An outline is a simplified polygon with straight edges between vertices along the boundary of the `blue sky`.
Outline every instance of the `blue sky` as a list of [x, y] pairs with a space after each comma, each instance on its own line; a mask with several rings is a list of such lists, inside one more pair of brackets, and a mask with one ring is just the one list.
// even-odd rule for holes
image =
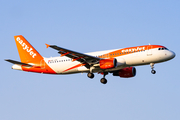
[[[176, 120], [180, 119], [180, 97], [179, 64], [180, 24], [180, 0], [153, 0], [149, 1], [139, 0], [134, 1], [132, 0], [101, 0], [97, 1], [93, 0], [88, 1], [84, 0], [69, 1], [53, 0], [49, 1], [43, 0], [15, 0], [7, 0], [5, 1], [0, 1], [0, 22], [1, 44], [0, 50], [1, 52], [1, 68], [0, 91], [0, 120], [57, 120], [61, 119], [68, 120], [101, 120], [99, 119], [107, 120], [111, 119], [116, 120], [122, 119], [123, 120]], [[47, 75], [17, 71], [10, 68], [13, 65], [3, 60], [8, 58], [16, 60], [20, 60], [14, 40], [14, 35], [23, 35], [40, 53], [43, 57], [60, 56], [54, 49], [46, 49], [45, 43], [57, 45], [69, 49], [84, 53], [89, 52], [128, 47], [149, 44], [154, 44], [163, 45], [177, 53], [175, 59], [164, 63], [156, 64], [155, 67], [157, 74], [153, 75], [150, 72], [151, 70], [149, 65], [136, 67], [137, 71], [136, 77], [127, 79], [118, 77], [114, 77], [110, 74], [106, 77], [109, 82], [105, 85], [100, 83], [101, 75], [96, 74], [93, 80], [89, 79], [86, 74], [62, 75]]]

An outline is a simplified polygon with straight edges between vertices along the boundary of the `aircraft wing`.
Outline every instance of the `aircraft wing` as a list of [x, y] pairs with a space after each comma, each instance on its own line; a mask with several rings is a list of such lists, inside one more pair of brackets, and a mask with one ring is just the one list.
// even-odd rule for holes
[[90, 65], [98, 64], [100, 59], [102, 58], [100, 58], [89, 55], [77, 52], [70, 50], [60, 47], [59, 47], [55, 45], [50, 45], [46, 44], [47, 48], [50, 47], [59, 51], [58, 53], [62, 55], [60, 56], [65, 56], [70, 58], [74, 61], [78, 61], [82, 63], [83, 64], [88, 64], [84, 66], [88, 67], [86, 68], [90, 68]]

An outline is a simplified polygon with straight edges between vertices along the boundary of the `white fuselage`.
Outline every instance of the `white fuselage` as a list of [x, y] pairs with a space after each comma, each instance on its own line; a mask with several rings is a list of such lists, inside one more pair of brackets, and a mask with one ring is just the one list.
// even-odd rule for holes
[[[114, 57], [115, 58], [117, 59], [118, 65], [116, 68], [108, 69], [103, 70], [99, 68], [99, 65], [95, 65], [91, 68], [93, 69], [92, 72], [107, 72], [121, 69], [127, 67], [131, 66], [135, 66], [144, 65], [152, 63], [158, 63], [170, 60], [170, 59], [174, 58], [175, 54], [175, 53], [167, 49], [161, 50], [157, 49], [159, 48], [153, 48], [155, 49], [144, 50], [136, 52], [132, 52], [131, 54], [125, 54], [122, 56]], [[60, 57], [44, 58], [44, 61], [58, 74], [67, 74], [84, 72], [88, 72], [91, 70], [82, 65], [81, 67], [81, 63], [77, 61], [71, 61], [73, 60], [69, 58], [64, 56], [65, 57]], [[93, 56], [98, 57], [105, 54], [115, 51], [116, 50], [108, 50], [104, 51], [94, 52], [89, 53], [85, 53], [85, 54]], [[113, 55], [111, 56], [113, 57]], [[42, 64], [43, 66], [43, 63]]]

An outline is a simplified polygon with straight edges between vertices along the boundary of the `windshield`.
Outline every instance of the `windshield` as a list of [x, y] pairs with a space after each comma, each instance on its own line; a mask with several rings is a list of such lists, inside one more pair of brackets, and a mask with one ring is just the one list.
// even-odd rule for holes
[[158, 50], [169, 50], [166, 48], [158, 48]]

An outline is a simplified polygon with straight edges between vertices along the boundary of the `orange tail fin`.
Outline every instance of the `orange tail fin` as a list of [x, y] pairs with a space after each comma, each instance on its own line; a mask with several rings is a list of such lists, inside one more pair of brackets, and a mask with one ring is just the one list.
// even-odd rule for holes
[[22, 62], [24, 63], [28, 63], [39, 64], [42, 59], [43, 61], [43, 58], [34, 48], [22, 35], [17, 35], [19, 36], [14, 36], [17, 47], [21, 61]]

